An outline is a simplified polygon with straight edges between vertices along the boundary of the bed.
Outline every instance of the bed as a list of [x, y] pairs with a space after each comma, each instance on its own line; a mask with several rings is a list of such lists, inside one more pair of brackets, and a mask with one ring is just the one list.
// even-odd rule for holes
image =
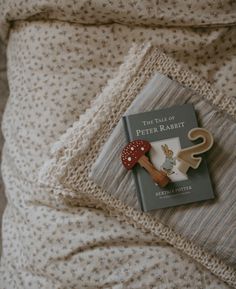
[[[104, 289], [139, 288], [234, 288], [235, 284], [235, 266], [230, 266], [230, 278], [221, 278], [169, 242], [157, 235], [140, 229], [111, 215], [107, 211], [92, 205], [85, 199], [71, 205], [53, 194], [53, 183], [43, 185], [39, 181], [39, 172], [48, 160], [56, 143], [91, 106], [95, 97], [101, 93], [109, 80], [116, 77], [120, 66], [124, 62], [133, 44], [151, 43], [173, 58], [176, 62], [196, 74], [231, 98], [235, 97], [236, 35], [236, 8], [234, 3], [221, 1], [214, 5], [212, 1], [203, 1], [183, 3], [182, 1], [133, 1], [129, 3], [125, 1], [29, 1], [2, 1], [0, 12], [1, 37], [7, 44], [7, 70], [10, 92], [4, 114], [2, 126], [5, 141], [2, 158], [2, 171], [7, 202], [2, 221], [3, 245], [0, 272], [0, 283], [2, 289], [19, 288], [100, 288]], [[67, 188], [58, 188], [66, 192]]]

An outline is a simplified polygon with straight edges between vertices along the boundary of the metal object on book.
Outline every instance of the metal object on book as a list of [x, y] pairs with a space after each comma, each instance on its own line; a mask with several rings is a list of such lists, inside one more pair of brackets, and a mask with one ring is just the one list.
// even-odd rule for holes
[[131, 169], [138, 163], [150, 174], [155, 183], [162, 187], [165, 187], [170, 181], [169, 177], [167, 176], [165, 172], [156, 169], [145, 154], [150, 151], [151, 147], [151, 145], [148, 141], [144, 140], [134, 140], [126, 145], [122, 151], [121, 158], [123, 164], [125, 168], [129, 170]]

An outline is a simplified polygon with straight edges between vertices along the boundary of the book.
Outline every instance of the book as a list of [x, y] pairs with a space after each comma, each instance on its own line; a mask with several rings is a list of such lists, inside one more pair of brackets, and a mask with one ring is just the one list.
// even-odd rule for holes
[[123, 122], [127, 140], [128, 142], [140, 139], [149, 141], [152, 147], [148, 156], [153, 164], [156, 168], [163, 171], [167, 174], [171, 181], [166, 187], [162, 188], [155, 183], [148, 172], [140, 165], [136, 165], [133, 169], [133, 173], [137, 189], [137, 193], [142, 211], [150, 211], [156, 209], [181, 205], [215, 198], [210, 178], [206, 160], [204, 155], [201, 155], [202, 159], [200, 166], [196, 169], [189, 168], [187, 175], [182, 173], [178, 170], [179, 161], [176, 158], [177, 153], [184, 148], [192, 146], [195, 144], [188, 139], [188, 131], [199, 126], [193, 105], [188, 103], [164, 109], [157, 110], [123, 116]]

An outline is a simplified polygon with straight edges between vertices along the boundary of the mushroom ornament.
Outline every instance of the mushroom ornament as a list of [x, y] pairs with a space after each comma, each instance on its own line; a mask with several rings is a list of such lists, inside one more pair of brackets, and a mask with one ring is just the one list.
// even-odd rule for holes
[[144, 140], [134, 140], [127, 144], [122, 151], [121, 158], [123, 164], [125, 168], [129, 170], [133, 168], [137, 163], [139, 163], [141, 167], [145, 168], [146, 170], [151, 176], [155, 183], [162, 187], [165, 187], [170, 181], [169, 177], [167, 176], [165, 172], [157, 170], [149, 160], [147, 156], [145, 154], [150, 151], [151, 147], [151, 145], [148, 141]]

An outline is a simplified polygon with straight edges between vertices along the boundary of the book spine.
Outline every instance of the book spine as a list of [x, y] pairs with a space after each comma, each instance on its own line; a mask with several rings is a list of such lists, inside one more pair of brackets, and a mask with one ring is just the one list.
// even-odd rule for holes
[[[141, 210], [144, 211], [145, 211], [143, 204], [142, 194], [140, 184], [139, 186], [139, 181], [137, 173], [136, 168], [132, 168], [134, 169], [132, 170], [135, 183], [137, 191], [137, 194]], [[132, 131], [130, 129], [128, 117], [124, 116], [123, 117], [122, 119], [124, 128], [127, 141], [128, 142], [132, 141], [133, 139], [131, 138], [132, 134]]]

